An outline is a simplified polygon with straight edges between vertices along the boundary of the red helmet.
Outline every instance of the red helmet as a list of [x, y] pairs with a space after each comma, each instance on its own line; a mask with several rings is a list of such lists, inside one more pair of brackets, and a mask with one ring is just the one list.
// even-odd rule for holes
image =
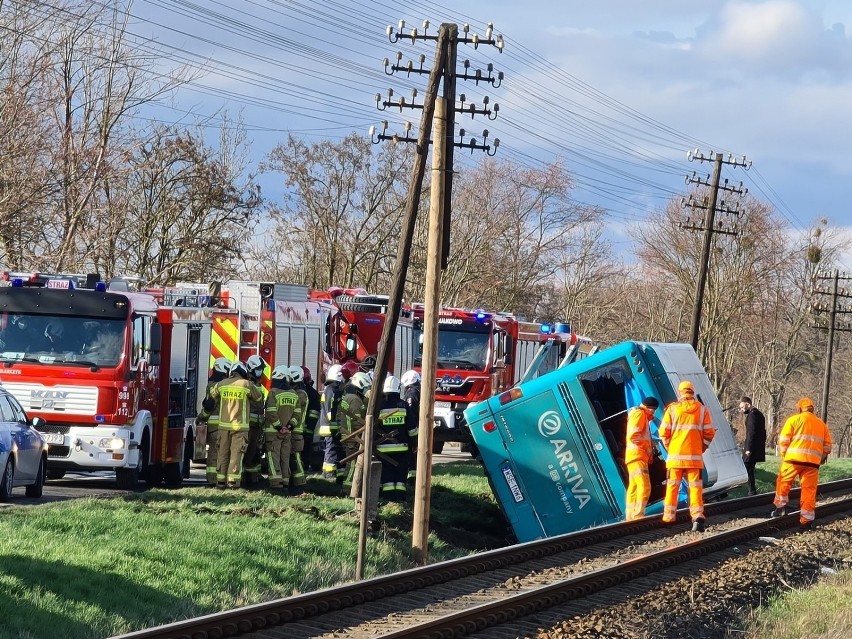
[[303, 379], [306, 383], [312, 380], [311, 372], [310, 371], [307, 367], [303, 366], [301, 366], [303, 373]]
[[343, 364], [341, 368], [341, 374], [344, 380], [350, 379], [355, 373], [359, 371], [359, 367], [357, 363], [352, 361], [348, 361]]

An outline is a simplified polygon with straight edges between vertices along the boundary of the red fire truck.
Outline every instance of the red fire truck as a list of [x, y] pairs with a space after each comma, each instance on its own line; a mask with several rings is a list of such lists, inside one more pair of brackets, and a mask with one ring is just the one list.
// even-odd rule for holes
[[[591, 341], [572, 332], [568, 323], [542, 323], [525, 321], [511, 314], [451, 308], [441, 308], [438, 313], [437, 364], [435, 408], [434, 452], [440, 453], [446, 441], [462, 442], [464, 448], [473, 444], [462, 413], [469, 404], [481, 401], [500, 393], [523, 381], [527, 381], [554, 370], [565, 363], [584, 357], [594, 351]], [[423, 322], [423, 305], [415, 304], [405, 311], [400, 321], [404, 335], [406, 326], [410, 326], [411, 352], [410, 364], [406, 361], [409, 348], [405, 348], [401, 358], [402, 370], [412, 367], [419, 372], [422, 360]], [[398, 336], [396, 347], [400, 347]]]
[[171, 307], [160, 304], [152, 295], [129, 291], [127, 281], [101, 282], [99, 277], [62, 274], [4, 273], [0, 293], [0, 383], [20, 401], [29, 414], [45, 418], [44, 434], [49, 444], [47, 477], [60, 478], [68, 471], [115, 470], [118, 486], [133, 489], [141, 478], [149, 485], [179, 485], [188, 474], [196, 437], [191, 427], [203, 398], [198, 393], [201, 376], [205, 375], [212, 325], [212, 309]]

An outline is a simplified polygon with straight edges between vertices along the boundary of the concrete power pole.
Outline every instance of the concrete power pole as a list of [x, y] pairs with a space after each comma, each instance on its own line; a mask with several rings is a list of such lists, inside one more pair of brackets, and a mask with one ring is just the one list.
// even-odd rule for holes
[[[748, 191], [742, 187], [742, 183], [737, 187], [729, 187], [726, 179], [724, 184], [720, 184], [722, 164], [740, 166], [748, 170], [752, 164], [744, 156], [740, 159], [735, 159], [729, 154], [727, 161], [721, 153], [715, 153], [713, 178], [699, 179], [695, 172], [686, 178], [686, 183], [708, 187], [710, 191], [709, 201], [705, 198], [704, 202], [698, 204], [692, 196], [687, 200], [682, 200], [682, 207], [705, 210], [703, 225], [692, 224], [688, 221], [680, 227], [692, 230], [704, 230], [704, 235], [695, 292], [690, 341], [693, 347], [697, 352], [705, 287], [708, 275], [713, 233], [736, 234], [735, 230], [727, 230], [721, 225], [716, 225], [715, 216], [717, 212], [739, 214], [736, 210], [724, 206], [717, 208], [719, 190], [728, 191], [742, 196]], [[706, 156], [697, 149], [687, 154], [689, 161], [710, 161], [713, 152]]]
[[[852, 307], [845, 305], [838, 305], [838, 298], [852, 299], [852, 291], [845, 288], [839, 288], [840, 281], [851, 281], [852, 277], [840, 274], [836, 269], [832, 272], [819, 272], [814, 275], [814, 283], [811, 292], [817, 295], [829, 295], [831, 299], [829, 306], [819, 302], [812, 303], [811, 310], [817, 316], [813, 327], [828, 331], [826, 357], [823, 384], [821, 410], [821, 419], [827, 423], [829, 411], [829, 401], [833, 353], [836, 331], [845, 332], [852, 332], [852, 326], [849, 322], [837, 323], [837, 315], [852, 313]], [[816, 280], [831, 280], [831, 289], [827, 291], [816, 287]]]

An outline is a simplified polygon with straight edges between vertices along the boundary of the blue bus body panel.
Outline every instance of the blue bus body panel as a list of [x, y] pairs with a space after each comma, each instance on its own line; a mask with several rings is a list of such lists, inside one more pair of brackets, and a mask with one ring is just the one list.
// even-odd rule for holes
[[[639, 404], [644, 396], [655, 396], [661, 404], [651, 425], [652, 440], [658, 441], [658, 429], [664, 406], [676, 399], [676, 383], [685, 378], [695, 383], [697, 393], [709, 411], [718, 435], [705, 455], [705, 495], [715, 494], [745, 482], [746, 473], [730, 427], [704, 370], [690, 345], [625, 342], [520, 385], [521, 397], [501, 404], [501, 395], [471, 406], [464, 412], [496, 496], [519, 541], [527, 541], [623, 520], [627, 475], [623, 460], [627, 410]], [[651, 468], [652, 494], [646, 514], [661, 513], [665, 479], [665, 451], [655, 443], [659, 453]], [[680, 506], [686, 506], [686, 487], [680, 487]]]

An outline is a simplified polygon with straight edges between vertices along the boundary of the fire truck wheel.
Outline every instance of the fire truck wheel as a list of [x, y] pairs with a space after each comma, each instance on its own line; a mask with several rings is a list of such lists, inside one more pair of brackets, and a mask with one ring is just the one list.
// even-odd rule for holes
[[67, 471], [60, 469], [52, 469], [48, 467], [47, 472], [47, 479], [56, 480], [63, 479]]
[[386, 307], [388, 303], [388, 299], [366, 295], [351, 296], [353, 295], [340, 295], [334, 301], [340, 309], [345, 311], [360, 312], [381, 312], [381, 309]]
[[149, 476], [149, 450], [150, 446], [147, 431], [143, 436], [142, 443], [140, 447], [139, 462], [135, 468], [122, 468], [116, 469], [116, 477], [118, 488], [124, 490], [136, 490], [139, 480], [144, 479], [148, 482]]
[[444, 441], [434, 441], [433, 444], [433, 448], [432, 453], [435, 454], [441, 454], [443, 451], [445, 443]]
[[36, 498], [42, 497], [43, 493], [43, 489], [46, 479], [46, 465], [47, 463], [46, 456], [41, 458], [36, 477], [35, 483], [34, 483], [25, 487], [25, 493], [27, 497]]

